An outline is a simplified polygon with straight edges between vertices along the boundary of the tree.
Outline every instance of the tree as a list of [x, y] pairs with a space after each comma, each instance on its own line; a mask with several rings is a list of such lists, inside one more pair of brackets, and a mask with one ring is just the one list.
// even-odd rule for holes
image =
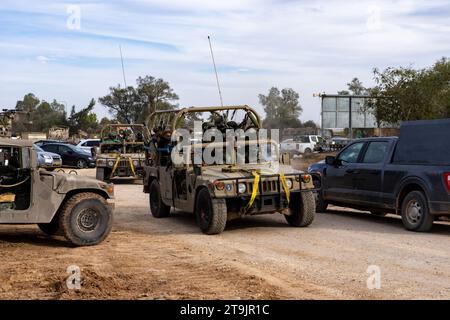
[[31, 112], [35, 111], [40, 102], [40, 101], [33, 93], [29, 93], [24, 96], [23, 100], [21, 100], [17, 101], [16, 106], [16, 110], [20, 111]]
[[312, 128], [317, 129], [317, 125], [313, 120], [309, 120], [303, 123], [302, 124], [303, 127], [308, 128]]
[[144, 78], [140, 77], [137, 80], [137, 92], [140, 98], [141, 102], [145, 105], [144, 110], [143, 118], [141, 120], [143, 121], [152, 113], [158, 110], [165, 110], [174, 109], [175, 105], [172, 102], [179, 99], [178, 95], [174, 93], [173, 89], [170, 87], [169, 83], [161, 79], [157, 79], [151, 76], [145, 76]]
[[165, 110], [172, 109], [176, 106], [172, 101], [179, 100], [178, 96], [173, 91], [168, 82], [161, 79], [157, 79], [151, 76], [145, 76], [144, 78], [140, 77], [137, 80], [137, 87], [130, 86], [126, 88], [122, 88], [119, 86], [110, 88], [110, 93], [103, 97], [99, 98], [99, 102], [108, 108], [110, 113], [114, 116], [117, 121], [129, 123], [143, 123], [147, 119], [148, 115], [157, 110]]
[[129, 85], [127, 88], [121, 88], [119, 84], [117, 87], [110, 87], [110, 93], [103, 97], [99, 98], [99, 102], [103, 105], [107, 107], [109, 111], [118, 122], [132, 124], [137, 122], [142, 119], [143, 111], [143, 104], [135, 88]]
[[359, 79], [355, 77], [356, 78], [353, 78], [351, 82], [347, 83], [348, 89], [353, 95], [367, 95], [367, 90]]
[[75, 106], [72, 107], [71, 114], [68, 120], [69, 124], [69, 133], [72, 135], [77, 134], [80, 130], [90, 134], [99, 131], [99, 126], [96, 115], [93, 111], [96, 102], [92, 98], [87, 107], [83, 108], [79, 112], [75, 112]]
[[259, 97], [260, 103], [264, 106], [264, 110], [266, 113], [266, 117], [263, 122], [264, 127], [269, 128], [301, 127], [301, 121], [298, 119], [302, 112], [302, 108], [299, 103], [299, 94], [292, 89], [288, 88], [281, 90], [281, 93], [276, 87], [272, 87], [267, 96], [260, 94]]
[[414, 120], [444, 118], [450, 117], [450, 60], [447, 58], [443, 58], [429, 68], [416, 70], [411, 67], [388, 68], [383, 71], [374, 68], [374, 76], [377, 86], [371, 90], [371, 95], [378, 97], [373, 102], [371, 106], [379, 123], [382, 124], [393, 124], [408, 120]]

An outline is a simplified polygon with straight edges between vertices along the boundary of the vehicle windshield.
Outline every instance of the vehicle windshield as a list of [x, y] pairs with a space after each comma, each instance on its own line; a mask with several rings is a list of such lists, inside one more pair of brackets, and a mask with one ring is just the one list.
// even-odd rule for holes
[[34, 144], [33, 145], [32, 147], [35, 151], [40, 152], [45, 152], [43, 149], [38, 146]]

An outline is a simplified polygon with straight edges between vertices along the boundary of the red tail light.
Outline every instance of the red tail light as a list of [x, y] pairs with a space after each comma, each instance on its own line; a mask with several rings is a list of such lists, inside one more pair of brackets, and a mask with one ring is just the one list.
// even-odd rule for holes
[[450, 173], [444, 173], [444, 182], [447, 188], [448, 192], [450, 192]]

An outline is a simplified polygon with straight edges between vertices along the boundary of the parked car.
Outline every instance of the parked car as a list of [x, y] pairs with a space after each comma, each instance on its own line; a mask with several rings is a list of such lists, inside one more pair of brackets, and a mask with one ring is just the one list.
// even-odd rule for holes
[[336, 157], [330, 156], [326, 157], [325, 162], [312, 165], [307, 171], [314, 173], [320, 173], [322, 177], [322, 189], [317, 196], [317, 212], [324, 212], [329, 204], [354, 208], [369, 211], [377, 215], [383, 215], [389, 212], [401, 215], [404, 227], [409, 230], [416, 231], [429, 231], [436, 217], [450, 216], [450, 139], [450, 119], [445, 120], [416, 121], [403, 123], [400, 130], [400, 137], [368, 138], [354, 141], [342, 150]]
[[78, 147], [89, 152], [93, 154], [93, 155], [98, 153], [99, 151], [101, 140], [102, 139], [84, 139], [80, 141], [77, 146]]
[[78, 147], [68, 144], [56, 143], [50, 144], [44, 144], [41, 148], [46, 151], [58, 154], [61, 156], [63, 166], [74, 167], [78, 168], [95, 167], [95, 158], [89, 152], [82, 149]]
[[34, 144], [33, 144], [32, 148], [37, 152], [38, 158], [38, 165], [40, 168], [44, 168], [48, 170], [48, 171], [52, 171], [57, 168], [60, 168], [62, 165], [62, 160], [61, 156], [55, 153], [47, 152], [45, 151], [40, 147]]
[[319, 142], [319, 137], [315, 135], [304, 135], [302, 136], [298, 136], [291, 139], [287, 139], [281, 142], [280, 146], [281, 152], [288, 152], [292, 154], [308, 154], [313, 152], [317, 143]]

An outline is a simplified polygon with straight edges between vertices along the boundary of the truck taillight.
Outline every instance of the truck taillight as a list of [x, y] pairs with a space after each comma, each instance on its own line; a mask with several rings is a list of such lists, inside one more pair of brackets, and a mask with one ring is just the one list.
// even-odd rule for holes
[[450, 192], [450, 173], [444, 173], [444, 182], [447, 188], [448, 192]]

